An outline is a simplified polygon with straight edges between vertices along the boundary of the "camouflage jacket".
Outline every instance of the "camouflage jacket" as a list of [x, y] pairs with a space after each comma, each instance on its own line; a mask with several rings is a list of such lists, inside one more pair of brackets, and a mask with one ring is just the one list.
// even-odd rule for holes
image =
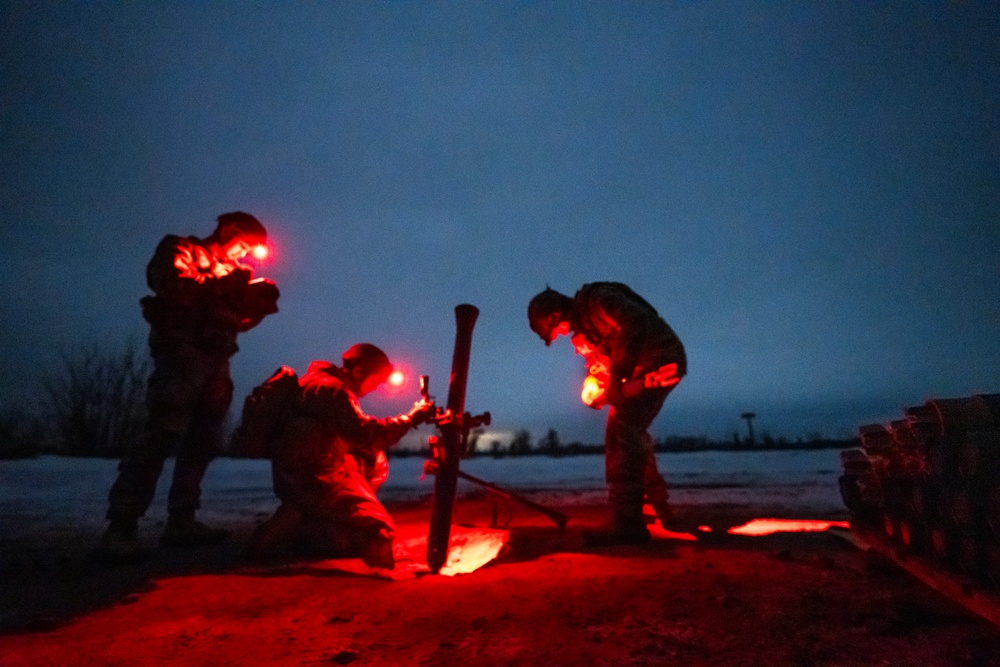
[[300, 392], [289, 418], [278, 434], [272, 446], [272, 470], [275, 494], [283, 501], [307, 508], [332, 500], [329, 495], [337, 489], [337, 473], [345, 464], [345, 456], [352, 456], [349, 466], [356, 463], [361, 474], [370, 480], [375, 475], [380, 453], [398, 442], [414, 425], [408, 416], [374, 418], [364, 413], [355, 394], [344, 386], [344, 370], [325, 361], [314, 361], [299, 380]]
[[254, 281], [252, 269], [236, 262], [214, 256], [205, 243], [198, 238], [169, 235], [162, 239], [147, 267], [147, 284], [155, 294], [141, 299], [144, 318], [151, 324], [150, 345], [154, 353], [178, 344], [189, 344], [208, 351], [232, 356], [238, 349], [236, 342], [237, 334], [256, 326], [266, 315], [277, 311], [278, 291], [273, 282], [260, 279]]
[[686, 375], [687, 367], [685, 350], [679, 338], [651, 305], [624, 284], [612, 282], [596, 282], [584, 285], [574, 296], [574, 313], [570, 323], [571, 329], [584, 337], [596, 352], [608, 358], [610, 365], [610, 373], [613, 378], [630, 378], [655, 369], [666, 363], [677, 363], [679, 376]]

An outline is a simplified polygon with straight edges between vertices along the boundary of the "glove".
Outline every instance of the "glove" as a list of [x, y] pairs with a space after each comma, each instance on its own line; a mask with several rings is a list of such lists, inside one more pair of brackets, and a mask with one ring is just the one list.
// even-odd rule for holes
[[260, 279], [245, 285], [244, 301], [247, 312], [253, 316], [263, 317], [278, 311], [277, 303], [280, 293], [276, 285], [272, 280]]
[[416, 403], [407, 415], [414, 426], [418, 426], [432, 421], [436, 415], [437, 409], [433, 401], [426, 401], [422, 399]]
[[231, 272], [217, 279], [216, 286], [219, 294], [226, 295], [238, 293], [244, 289], [252, 278], [252, 270], [244, 267], [238, 267]]

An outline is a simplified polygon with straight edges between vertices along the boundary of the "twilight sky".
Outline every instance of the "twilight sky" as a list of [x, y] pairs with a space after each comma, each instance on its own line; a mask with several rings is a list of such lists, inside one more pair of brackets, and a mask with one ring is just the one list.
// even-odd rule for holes
[[686, 344], [690, 370], [654, 424], [653, 433], [730, 438], [745, 410], [758, 413], [755, 430], [777, 436], [852, 435], [860, 424], [897, 418], [904, 407], [935, 397], [1000, 392], [1000, 6], [995, 2], [886, 3], [570, 2], [271, 2], [43, 3], [0, 0], [0, 385], [4, 404], [36, 398], [40, 378], [57, 368], [60, 352], [97, 341], [113, 350], [146, 337], [137, 301], [146, 293], [145, 265], [163, 234], [208, 236], [219, 213], [244, 209], [266, 223], [273, 254], [260, 269], [281, 287], [280, 312], [246, 335], [233, 362], [237, 409], [248, 391], [281, 363], [303, 370], [311, 358], [335, 359], [354, 341], [375, 342], [411, 371], [413, 381], [404, 396], [372, 395], [363, 404], [377, 416], [404, 409], [416, 398], [415, 374], [426, 373], [443, 405], [454, 337], [454, 305], [468, 301], [482, 310], [473, 341], [467, 408], [492, 411], [496, 429], [558, 430], [562, 440], [601, 441], [605, 417], [579, 402], [583, 365], [565, 338], [548, 348], [527, 328], [526, 305], [547, 284], [569, 295], [587, 281], [627, 282], [658, 309]]

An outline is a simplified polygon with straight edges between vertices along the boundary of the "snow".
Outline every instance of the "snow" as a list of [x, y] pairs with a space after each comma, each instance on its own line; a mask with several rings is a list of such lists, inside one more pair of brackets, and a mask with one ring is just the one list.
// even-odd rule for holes
[[[840, 467], [838, 449], [753, 452], [730, 452], [714, 451], [657, 455], [657, 461], [670, 486], [672, 502], [682, 504], [727, 504], [781, 507], [790, 515], [825, 515], [844, 511], [837, 485]], [[108, 492], [117, 474], [115, 460], [44, 456], [35, 459], [0, 461], [0, 548], [12, 545], [19, 535], [40, 530], [80, 539], [103, 529]], [[604, 498], [604, 457], [587, 455], [554, 458], [543, 456], [497, 459], [482, 457], [463, 461], [461, 469], [470, 474], [541, 501], [558, 494], [564, 503], [568, 494], [574, 501], [591, 502]], [[271, 488], [269, 461], [221, 458], [211, 464], [204, 480], [201, 519], [223, 525], [255, 525], [278, 506]], [[379, 497], [386, 503], [431, 499], [433, 492], [433, 477], [422, 478], [422, 457], [391, 458], [389, 478], [379, 491]], [[164, 520], [172, 460], [166, 465], [146, 522]], [[460, 480], [459, 494], [469, 493], [477, 487]]]

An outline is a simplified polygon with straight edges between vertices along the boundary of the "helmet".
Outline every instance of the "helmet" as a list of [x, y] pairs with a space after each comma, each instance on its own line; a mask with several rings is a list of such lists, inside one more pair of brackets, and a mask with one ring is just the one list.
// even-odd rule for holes
[[555, 330], [561, 322], [568, 320], [573, 308], [573, 300], [569, 297], [547, 287], [544, 291], [536, 295], [530, 302], [528, 308], [528, 318], [531, 329], [545, 342], [547, 346], [551, 344]]
[[392, 370], [392, 366], [388, 357], [381, 349], [370, 343], [360, 343], [354, 345], [343, 353], [342, 357], [344, 369], [350, 372], [353, 368], [361, 368], [365, 376], [377, 375], [381, 377], [383, 381], [388, 377]]
[[246, 240], [249, 245], [262, 245], [266, 243], [266, 231], [263, 225], [253, 216], [240, 210], [219, 215], [217, 219], [218, 223], [214, 234], [224, 240], [238, 236]]

